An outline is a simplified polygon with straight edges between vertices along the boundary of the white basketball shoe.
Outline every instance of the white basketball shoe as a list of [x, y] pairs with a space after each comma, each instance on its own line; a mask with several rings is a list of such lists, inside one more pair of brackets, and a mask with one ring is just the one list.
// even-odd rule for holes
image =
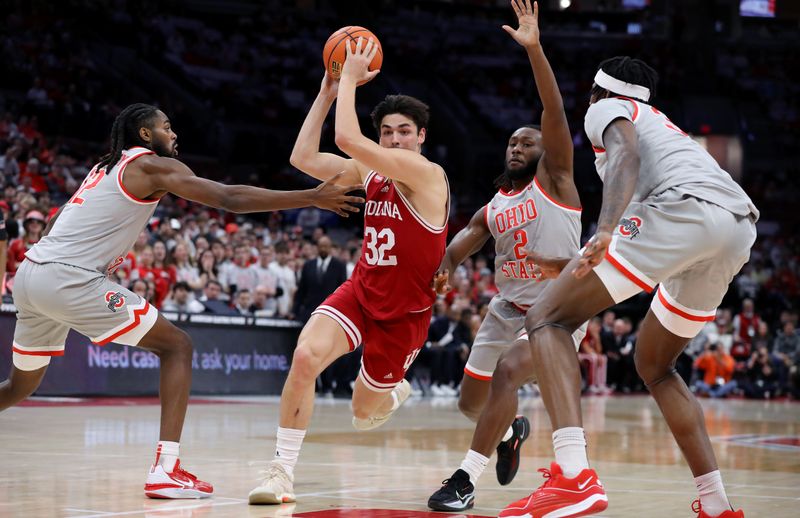
[[387, 422], [393, 414], [408, 398], [412, 390], [410, 383], [404, 379], [394, 387], [392, 391], [393, 404], [391, 410], [382, 416], [374, 416], [364, 419], [353, 417], [352, 423], [355, 429], [361, 431], [371, 430], [377, 428]]
[[293, 476], [288, 473], [282, 465], [275, 461], [271, 461], [266, 469], [260, 472], [262, 479], [261, 484], [249, 493], [249, 504], [277, 504], [295, 502], [296, 499], [293, 488]]

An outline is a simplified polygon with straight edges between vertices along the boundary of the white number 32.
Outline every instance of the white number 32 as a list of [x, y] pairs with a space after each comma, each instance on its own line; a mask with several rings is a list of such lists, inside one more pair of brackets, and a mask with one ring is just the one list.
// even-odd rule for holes
[[390, 228], [384, 228], [379, 232], [373, 227], [365, 227], [365, 232], [367, 251], [365, 258], [366, 262], [371, 265], [386, 266], [393, 266], [397, 265], [397, 260], [395, 255], [388, 255], [388, 252], [395, 246], [395, 236]]

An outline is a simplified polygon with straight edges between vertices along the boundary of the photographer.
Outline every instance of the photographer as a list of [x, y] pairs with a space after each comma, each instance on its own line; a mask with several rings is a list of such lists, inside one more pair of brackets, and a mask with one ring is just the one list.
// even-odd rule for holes
[[747, 363], [747, 376], [743, 383], [743, 389], [746, 397], [757, 399], [767, 399], [776, 396], [779, 388], [778, 381], [778, 373], [775, 365], [766, 346], [762, 344], [757, 349], [751, 356]]
[[706, 395], [713, 398], [722, 398], [737, 388], [737, 382], [732, 379], [735, 363], [733, 357], [728, 354], [718, 343], [711, 343], [708, 348], [695, 362], [694, 366], [696, 370], [703, 371], [702, 379], [698, 379], [694, 384], [693, 388], [698, 395]]

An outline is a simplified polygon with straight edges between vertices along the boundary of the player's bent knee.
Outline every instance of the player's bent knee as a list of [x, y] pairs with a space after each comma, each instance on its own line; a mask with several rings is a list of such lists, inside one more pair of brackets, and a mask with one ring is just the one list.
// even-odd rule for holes
[[520, 387], [529, 376], [533, 370], [533, 364], [529, 355], [514, 355], [513, 359], [507, 356], [502, 357], [498, 363], [492, 379], [492, 390], [515, 390]]
[[322, 357], [314, 352], [318, 349], [310, 346], [306, 343], [300, 343], [294, 352], [291, 369], [297, 375], [307, 378], [316, 378], [322, 370]]
[[462, 392], [462, 397], [460, 397], [458, 403], [458, 407], [462, 414], [466, 417], [472, 420], [476, 420], [480, 417], [484, 404], [477, 404], [473, 401], [464, 400]]
[[674, 365], [671, 363], [656, 362], [645, 360], [641, 354], [634, 354], [634, 362], [637, 373], [644, 383], [648, 387], [664, 379], [674, 371]]
[[190, 362], [193, 354], [193, 346], [190, 336], [183, 330], [176, 328], [167, 341], [167, 344], [161, 347], [153, 348], [156, 353], [161, 355], [165, 354], [173, 357], [177, 357]]

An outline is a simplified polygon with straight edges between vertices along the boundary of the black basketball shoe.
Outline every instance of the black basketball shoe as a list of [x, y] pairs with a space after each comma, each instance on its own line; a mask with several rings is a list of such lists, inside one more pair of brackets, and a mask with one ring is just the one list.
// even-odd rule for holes
[[438, 511], [462, 511], [472, 508], [474, 504], [474, 486], [470, 481], [469, 476], [464, 470], [458, 469], [450, 478], [443, 481], [443, 486], [438, 490], [428, 499], [428, 508]]
[[512, 424], [512, 437], [506, 441], [501, 442], [497, 447], [497, 452], [496, 473], [498, 482], [502, 485], [507, 485], [513, 480], [518, 470], [520, 461], [520, 453], [522, 445], [529, 436], [530, 432], [530, 422], [525, 416], [518, 416]]

